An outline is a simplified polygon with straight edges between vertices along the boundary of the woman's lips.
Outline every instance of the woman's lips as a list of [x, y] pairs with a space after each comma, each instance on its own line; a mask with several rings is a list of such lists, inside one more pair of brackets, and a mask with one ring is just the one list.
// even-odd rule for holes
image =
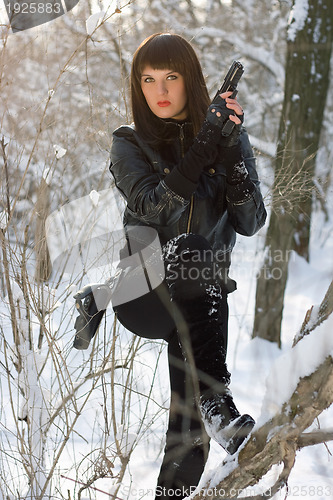
[[160, 101], [157, 103], [159, 107], [166, 107], [170, 105], [171, 104], [170, 101]]

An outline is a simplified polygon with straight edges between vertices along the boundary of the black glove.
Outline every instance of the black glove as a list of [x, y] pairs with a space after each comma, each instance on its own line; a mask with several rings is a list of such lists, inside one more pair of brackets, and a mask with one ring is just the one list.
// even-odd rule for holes
[[[195, 190], [204, 166], [213, 164], [218, 154], [218, 149], [224, 150], [223, 155], [226, 160], [227, 176], [233, 166], [242, 159], [239, 137], [241, 132], [241, 124], [237, 125], [229, 119], [229, 115], [234, 112], [227, 108], [225, 100], [218, 97], [213, 104], [209, 106], [205, 120], [199, 132], [195, 138], [192, 145], [177, 166], [164, 179], [165, 184], [174, 192], [188, 199]], [[232, 132], [228, 131], [228, 136], [222, 135], [225, 124], [232, 125]], [[192, 184], [186, 185], [183, 180], [185, 178]], [[237, 115], [242, 122], [243, 116]], [[219, 110], [220, 116], [216, 115]]]
[[111, 297], [110, 288], [105, 284], [94, 284], [92, 285], [87, 285], [81, 290], [74, 295], [76, 302], [76, 307], [79, 315], [76, 319], [74, 326], [76, 333], [74, 340], [73, 347], [79, 350], [84, 350], [88, 348], [91, 340], [94, 336], [99, 326]]
[[241, 122], [240, 124], [236, 124], [229, 119], [229, 115], [234, 113], [233, 111], [227, 108], [225, 99], [224, 99], [219, 96], [215, 99], [214, 103], [209, 106], [207, 113], [206, 118], [213, 126], [218, 127], [221, 131], [220, 145], [224, 147], [232, 147], [238, 144], [241, 131], [242, 124], [244, 119], [244, 115], [237, 115]]
[[[194, 191], [198, 182], [203, 169], [207, 165], [212, 164], [216, 158], [218, 145], [221, 138], [221, 132], [219, 128], [205, 120], [198, 134], [194, 139], [193, 143], [178, 164], [164, 179], [165, 184], [174, 192], [185, 198], [189, 199], [191, 195]], [[185, 177], [191, 184], [187, 186], [184, 182]]]

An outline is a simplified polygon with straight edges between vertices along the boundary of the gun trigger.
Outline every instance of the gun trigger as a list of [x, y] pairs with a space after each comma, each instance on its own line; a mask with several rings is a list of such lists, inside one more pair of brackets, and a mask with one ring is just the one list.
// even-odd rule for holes
[[230, 98], [234, 99], [237, 95], [238, 93], [237, 89], [235, 89], [230, 97]]

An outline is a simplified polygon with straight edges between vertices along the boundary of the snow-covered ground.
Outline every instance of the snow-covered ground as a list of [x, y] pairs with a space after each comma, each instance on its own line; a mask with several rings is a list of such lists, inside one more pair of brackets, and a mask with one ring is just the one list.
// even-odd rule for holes
[[[291, 350], [292, 343], [301, 326], [306, 312], [311, 306], [320, 304], [333, 277], [333, 240], [332, 221], [325, 221], [322, 212], [315, 212], [313, 217], [310, 264], [295, 254], [291, 255], [285, 301], [282, 331], [282, 348], [261, 339], [251, 339], [254, 310], [256, 278], [263, 256], [265, 228], [252, 238], [238, 237], [233, 256], [231, 275], [238, 283], [238, 290], [229, 296], [230, 309], [228, 367], [232, 374], [231, 388], [240, 411], [250, 413], [259, 424], [274, 414], [289, 397], [300, 377], [310, 373], [333, 350], [332, 329], [332, 317]], [[163, 453], [163, 441], [166, 428], [169, 389], [166, 351], [163, 342], [142, 342], [136, 354], [131, 381], [126, 379], [126, 370], [115, 371], [115, 410], [118, 420], [117, 437], [123, 452], [135, 442], [128, 468], [117, 494], [117, 498], [133, 500], [154, 498], [154, 490]], [[102, 383], [95, 387], [82, 411], [68, 445], [64, 449], [55, 470], [51, 490], [44, 498], [68, 498], [68, 490], [73, 498], [92, 474], [91, 468], [99, 456], [99, 450], [109, 450], [114, 474], [119, 472], [121, 465], [114, 453], [115, 447], [112, 428], [107, 438], [104, 425], [105, 411], [111, 413], [111, 381], [107, 374]], [[68, 285], [64, 279], [54, 298], [59, 304], [52, 314], [51, 330], [55, 333], [54, 355], [56, 346], [58, 350], [59, 364], [72, 380], [67, 386], [75, 391], [92, 367], [99, 367], [110, 346], [104, 350], [103, 329], [98, 332], [98, 349], [80, 352], [72, 349], [73, 331], [73, 313], [73, 286], [65, 301], [63, 295]], [[297, 454], [296, 464], [290, 476], [288, 498], [299, 498], [326, 500], [333, 497], [332, 444], [326, 443], [304, 449]], [[47, 426], [47, 403], [53, 412], [61, 400], [58, 386], [61, 379], [55, 373], [56, 362], [48, 359], [47, 348], [38, 353], [25, 352], [28, 380], [20, 380], [21, 387], [30, 386], [29, 401], [19, 404], [20, 397], [12, 394], [12, 398], [20, 407], [17, 414], [29, 413], [29, 404], [35, 407], [40, 419], [34, 426], [38, 438], [38, 425]], [[27, 490], [19, 455], [15, 451], [15, 426], [11, 416], [9, 386], [3, 377], [1, 382], [2, 400], [1, 420], [3, 449], [8, 453], [7, 463], [9, 483], [17, 487], [22, 496]], [[220, 466], [227, 455], [217, 444], [213, 443], [201, 485], [209, 479], [211, 485], [217, 484], [227, 471]], [[117, 487], [117, 480], [107, 477], [96, 481], [82, 493], [81, 500], [109, 498]], [[49, 432], [45, 470], [49, 470], [61, 440], [56, 429], [58, 425], [65, 425], [61, 417]], [[121, 327], [115, 358], [118, 365], [122, 363], [133, 338]], [[7, 340], [12, 337], [7, 305], [5, 300], [0, 307], [2, 326]], [[121, 420], [121, 408], [126, 384], [132, 388], [129, 417]], [[332, 427], [333, 407], [323, 413], [313, 427], [323, 429]], [[275, 466], [259, 485], [265, 491], [279, 475], [280, 466]], [[86, 382], [77, 391], [76, 400], [79, 407], [90, 386]], [[113, 314], [109, 309], [105, 331], [107, 336], [112, 328]], [[41, 381], [37, 380], [35, 366], [38, 370], [46, 363]], [[17, 285], [14, 289], [16, 301], [23, 297]], [[243, 492], [243, 496], [256, 494], [259, 489], [250, 489]], [[284, 500], [286, 493], [284, 489], [273, 498]], [[34, 445], [37, 455], [42, 453], [37, 439]], [[15, 474], [10, 474], [10, 464], [15, 464], [15, 470]], [[22, 432], [27, 424], [19, 421], [19, 427]], [[56, 392], [59, 402], [51, 398]], [[332, 213], [330, 198], [327, 209]], [[12, 389], [17, 385], [9, 378]], [[9, 363], [2, 356], [2, 363]], [[71, 409], [66, 418], [71, 418]], [[55, 444], [52, 452], [52, 439]]]
[[[228, 366], [232, 373], [232, 391], [240, 411], [249, 413], [260, 423], [272, 416], [289, 396], [299, 378], [311, 372], [333, 348], [332, 331], [332, 317], [311, 335], [298, 344], [297, 366], [295, 362], [295, 349], [291, 353], [291, 345], [303, 321], [306, 312], [311, 306], [321, 303], [333, 275], [333, 235], [331, 223], [323, 224], [322, 215], [314, 215], [311, 247], [311, 262], [307, 263], [296, 255], [292, 255], [285, 301], [282, 334], [282, 348], [261, 339], [251, 339], [255, 289], [255, 272], [259, 269], [263, 235], [259, 234], [256, 238], [239, 238], [234, 252], [232, 274], [238, 281], [238, 290], [229, 297], [230, 312]], [[333, 497], [333, 484], [332, 443], [326, 443], [304, 449], [297, 454], [296, 463], [289, 480], [288, 498], [295, 500], [300, 497], [307, 499], [326, 500]], [[131, 458], [129, 470], [118, 493], [118, 497], [133, 500], [141, 498], [154, 498], [154, 489], [162, 456], [156, 457], [164, 431], [166, 414], [153, 424], [156, 428], [150, 435], [149, 444], [143, 443], [136, 448]], [[218, 483], [226, 472], [220, 467], [227, 454], [217, 445], [212, 443], [210, 456], [201, 482], [202, 486], [209, 477], [211, 486]], [[159, 376], [158, 391], [168, 391], [165, 350], [159, 364]], [[323, 412], [313, 428], [332, 428], [333, 407]], [[264, 491], [275, 482], [280, 471], [280, 466], [275, 466], [260, 484], [260, 491]], [[105, 492], [105, 496], [99, 493], [98, 498], [107, 497], [107, 492], [111, 492], [110, 480], [99, 480], [95, 486]], [[240, 496], [249, 496], [259, 493], [258, 488], [244, 490]], [[284, 499], [287, 493], [285, 488], [273, 498]], [[155, 355], [147, 350], [147, 361]], [[66, 487], [71, 488], [70, 482]]]
[[[259, 423], [271, 416], [272, 412], [280, 407], [290, 394], [300, 376], [310, 373], [324, 358], [329, 352], [333, 353], [333, 342], [332, 337], [333, 325], [332, 318], [312, 335], [298, 344], [297, 358], [299, 362], [299, 371], [296, 365], [291, 363], [291, 347], [294, 337], [299, 330], [307, 310], [312, 306], [320, 303], [333, 277], [333, 233], [331, 227], [316, 231], [316, 220], [314, 220], [314, 231], [312, 239], [311, 260], [309, 264], [296, 255], [292, 255], [285, 301], [282, 334], [282, 349], [271, 343], [258, 338], [251, 340], [254, 304], [255, 282], [249, 272], [249, 262], [241, 261], [246, 252], [256, 253], [254, 246], [259, 244], [252, 239], [239, 238], [233, 257], [233, 275], [238, 281], [238, 290], [229, 298], [230, 310], [228, 366], [232, 373], [232, 390], [240, 411], [250, 413]], [[326, 443], [304, 449], [297, 454], [296, 464], [290, 477], [288, 495], [292, 499], [302, 498], [319, 500], [333, 498], [333, 474], [332, 443]], [[220, 466], [226, 456], [219, 446], [212, 443], [211, 452], [201, 484], [209, 478], [212, 486], [225, 475]], [[322, 413], [314, 428], [332, 428], [333, 407]], [[264, 482], [260, 483], [263, 491], [274, 483], [278, 476], [280, 469], [277, 465], [266, 477]], [[142, 467], [141, 463], [137, 480], [133, 482], [133, 492], [148, 489], [148, 477], [142, 479], [141, 473]], [[153, 482], [157, 467], [153, 473], [149, 463], [149, 481]], [[242, 492], [245, 497], [259, 492], [255, 489]], [[285, 498], [286, 490], [284, 489], [273, 498]], [[251, 272], [255, 272], [256, 263]], [[141, 498], [134, 494], [133, 498]]]

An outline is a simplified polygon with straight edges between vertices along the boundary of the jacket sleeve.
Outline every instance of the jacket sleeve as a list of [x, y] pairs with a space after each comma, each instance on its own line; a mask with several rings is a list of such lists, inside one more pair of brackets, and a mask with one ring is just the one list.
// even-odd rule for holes
[[165, 226], [175, 223], [180, 217], [190, 202], [170, 189], [159, 174], [155, 172], [150, 162], [146, 157], [142, 149], [137, 143], [133, 129], [128, 126], [122, 126], [114, 132], [111, 150], [111, 160], [110, 171], [114, 178], [115, 183], [127, 202], [127, 209], [132, 216], [148, 225], [155, 227]]
[[249, 175], [240, 184], [232, 185], [227, 183], [227, 208], [230, 221], [236, 232], [242, 235], [251, 236], [255, 234], [265, 223], [267, 214], [264, 205], [257, 173], [256, 168], [256, 163], [246, 130], [243, 129], [240, 139], [243, 159]]

